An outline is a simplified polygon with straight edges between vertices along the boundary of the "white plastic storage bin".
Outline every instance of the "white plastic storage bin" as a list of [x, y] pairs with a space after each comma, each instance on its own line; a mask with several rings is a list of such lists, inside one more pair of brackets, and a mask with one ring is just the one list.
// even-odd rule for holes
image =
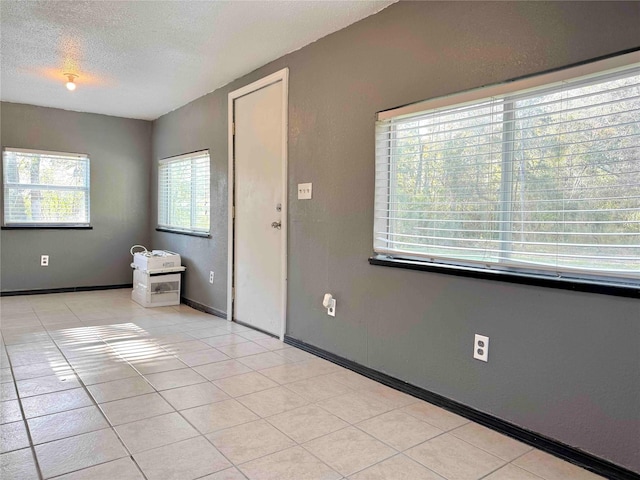
[[133, 277], [134, 287], [132, 293], [132, 299], [144, 307], [153, 307], [179, 305], [180, 300], [181, 277], [180, 273], [164, 274], [155, 274], [135, 269]]

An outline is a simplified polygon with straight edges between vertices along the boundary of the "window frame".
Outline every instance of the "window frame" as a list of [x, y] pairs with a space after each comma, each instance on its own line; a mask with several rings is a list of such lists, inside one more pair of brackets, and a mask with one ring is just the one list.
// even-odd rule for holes
[[[425, 256], [408, 254], [376, 246], [376, 224], [378, 220], [374, 218], [373, 242], [375, 255], [368, 260], [372, 265], [391, 266], [408, 269], [443, 273], [452, 275], [555, 287], [559, 288], [634, 297], [640, 297], [640, 276], [635, 273], [625, 276], [604, 276], [596, 272], [574, 271], [560, 266], [561, 274], [554, 269], [548, 270], [537, 265], [531, 267], [495, 264], [483, 266], [479, 263], [444, 256], [430, 255]], [[455, 108], [476, 104], [481, 100], [493, 97], [502, 97], [505, 102], [515, 101], [524, 96], [530, 91], [559, 84], [571, 79], [596, 76], [605, 71], [618, 69], [622, 70], [640, 62], [640, 52], [636, 50], [631, 52], [600, 59], [548, 72], [432, 99], [378, 112], [377, 117], [378, 122], [412, 116], [421, 112], [440, 109]], [[376, 173], [376, 191], [380, 188], [384, 188], [384, 178], [387, 178], [386, 186], [387, 212], [389, 211], [389, 199], [393, 194], [393, 177], [396, 166], [394, 162], [388, 161], [389, 170], [385, 173]], [[500, 180], [501, 191], [499, 204], [503, 205], [506, 199], [502, 198], [506, 178]], [[379, 199], [376, 193], [374, 212], [376, 217], [381, 210], [378, 206]], [[509, 161], [507, 152], [503, 148], [501, 156], [503, 164]], [[389, 140], [388, 149], [393, 149], [393, 140]], [[389, 219], [385, 231], [390, 232]], [[376, 131], [376, 142], [379, 135]], [[510, 122], [506, 118], [503, 123]]]
[[[2, 152], [2, 167], [3, 171], [2, 178], [3, 183], [2, 188], [2, 230], [41, 229], [92, 229], [91, 222], [91, 162], [88, 154], [10, 147], [3, 147]], [[46, 184], [40, 184], [44, 187], [49, 187], [50, 190], [69, 191], [78, 191], [85, 192], [85, 208], [87, 216], [87, 222], [19, 222], [9, 221], [6, 210], [7, 204], [7, 193], [9, 189], [22, 187], [37, 191], [37, 188], [33, 188], [33, 184], [23, 184], [17, 183], [10, 187], [7, 182], [6, 155], [7, 152], [59, 157], [76, 160], [84, 160], [86, 165], [85, 185], [81, 187], [69, 186], [62, 186]]]
[[[211, 183], [210, 171], [211, 173], [210, 152], [208, 148], [196, 151], [165, 158], [158, 160], [158, 166], [157, 185], [158, 189], [157, 208], [157, 218], [156, 231], [200, 237], [210, 238], [211, 226], [211, 197], [210, 193]], [[181, 161], [186, 163], [188, 160], [191, 164], [191, 189], [189, 213], [191, 227], [187, 228], [179, 227], [170, 223], [169, 218], [171, 202], [168, 193], [166, 198], [163, 198], [163, 179], [162, 172], [163, 166]], [[194, 161], [206, 155], [207, 159], [207, 173], [208, 177], [207, 188], [209, 208], [208, 217], [208, 226], [206, 230], [194, 228], [198, 206], [197, 197], [193, 192], [197, 185], [197, 166]], [[164, 201], [164, 209], [167, 213], [167, 223], [161, 223], [161, 205]]]

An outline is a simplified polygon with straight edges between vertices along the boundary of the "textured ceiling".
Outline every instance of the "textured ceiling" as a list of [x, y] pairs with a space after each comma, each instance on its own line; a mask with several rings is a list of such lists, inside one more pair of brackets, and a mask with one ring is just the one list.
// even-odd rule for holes
[[[1, 35], [0, 42], [0, 94], [3, 101], [22, 103], [141, 119], [154, 119], [199, 97], [281, 56], [379, 11], [397, 0], [370, 1], [106, 1], [26, 1], [0, 0]], [[66, 72], [78, 74], [77, 90], [69, 93], [64, 87]]]

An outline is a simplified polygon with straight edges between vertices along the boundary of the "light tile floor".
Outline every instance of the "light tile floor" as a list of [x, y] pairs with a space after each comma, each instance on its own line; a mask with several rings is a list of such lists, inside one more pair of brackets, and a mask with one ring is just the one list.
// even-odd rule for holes
[[144, 309], [131, 301], [129, 289], [104, 291], [0, 298], [2, 344], [0, 352], [0, 476], [3, 480], [56, 479], [121, 480], [135, 479], [282, 480], [348, 479], [353, 480], [549, 480], [594, 479], [600, 477], [439, 408], [389, 388], [246, 327], [182, 306]]

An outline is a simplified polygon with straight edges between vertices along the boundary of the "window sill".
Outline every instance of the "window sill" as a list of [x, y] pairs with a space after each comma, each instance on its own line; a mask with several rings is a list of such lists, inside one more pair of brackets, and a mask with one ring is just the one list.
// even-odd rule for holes
[[174, 230], [163, 228], [156, 228], [156, 231], [161, 232], [176, 234], [204, 238], [211, 238], [211, 235], [208, 233], [204, 233], [188, 232], [184, 231]]
[[91, 230], [94, 228], [89, 225], [83, 226], [79, 226], [49, 225], [17, 225], [13, 226], [1, 226], [0, 229], [3, 230]]
[[624, 285], [609, 283], [597, 283], [593, 281], [561, 278], [501, 271], [491, 271], [467, 267], [438, 264], [392, 258], [382, 255], [376, 255], [369, 258], [369, 264], [374, 265], [399, 268], [473, 278], [552, 288], [633, 298], [640, 298], [640, 286]]

